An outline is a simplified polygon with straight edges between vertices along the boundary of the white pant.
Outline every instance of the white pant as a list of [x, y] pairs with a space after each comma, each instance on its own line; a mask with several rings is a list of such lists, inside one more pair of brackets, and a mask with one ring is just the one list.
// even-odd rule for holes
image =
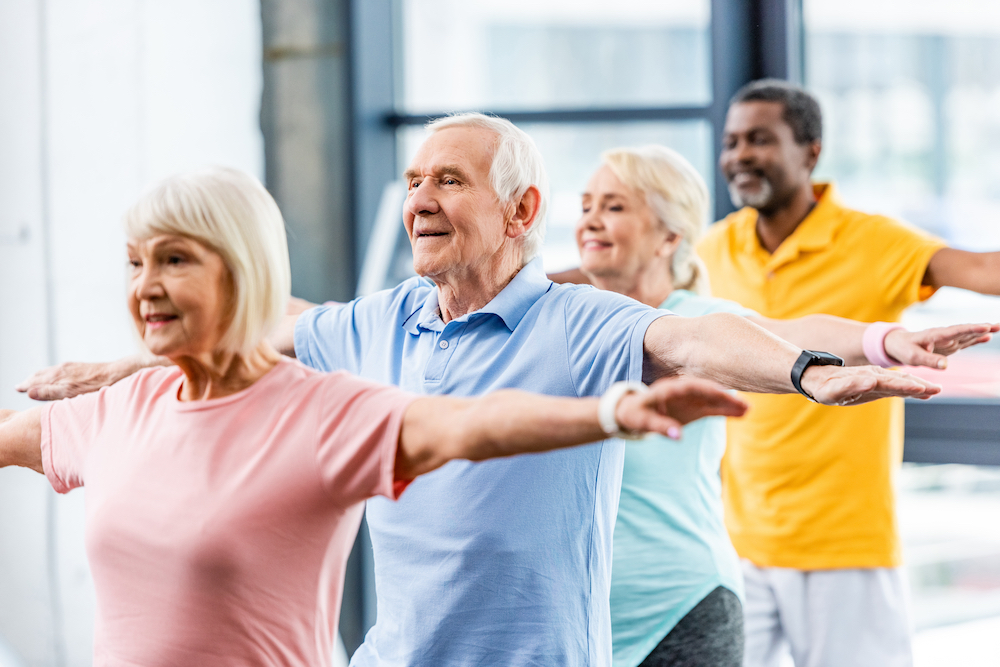
[[901, 569], [848, 569], [803, 571], [785, 568], [760, 568], [743, 559], [746, 594], [744, 609], [746, 645], [743, 667], [779, 667], [787, 643], [796, 667], [912, 667], [911, 634], [908, 606], [907, 582]]

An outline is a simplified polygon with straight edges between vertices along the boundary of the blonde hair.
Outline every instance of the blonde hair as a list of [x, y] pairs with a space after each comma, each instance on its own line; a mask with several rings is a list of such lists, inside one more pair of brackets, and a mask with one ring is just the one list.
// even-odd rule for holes
[[496, 133], [498, 137], [491, 163], [490, 176], [491, 185], [500, 203], [504, 204], [519, 201], [530, 186], [535, 185], [540, 193], [539, 209], [533, 225], [523, 237], [522, 266], [539, 254], [545, 237], [546, 217], [549, 198], [549, 183], [541, 154], [532, 138], [525, 132], [506, 119], [474, 112], [449, 115], [428, 123], [425, 128], [432, 133], [455, 127], [473, 127], [486, 129]]
[[670, 267], [675, 289], [686, 289], [702, 295], [710, 295], [710, 289], [706, 267], [695, 251], [695, 247], [705, 230], [708, 216], [709, 199], [708, 190], [704, 180], [690, 163], [674, 150], [660, 145], [650, 145], [646, 147], [613, 149], [602, 153], [602, 160], [624, 185], [645, 194], [649, 205], [657, 219], [668, 231], [678, 235], [681, 240], [673, 256]]
[[139, 199], [127, 212], [124, 219], [127, 236], [140, 240], [163, 234], [185, 236], [208, 246], [220, 255], [231, 273], [234, 289], [233, 318], [220, 343], [224, 351], [248, 356], [283, 317], [291, 290], [291, 277], [285, 226], [277, 204], [260, 182], [249, 174], [231, 168], [211, 168], [206, 170], [176, 175], [163, 181]]

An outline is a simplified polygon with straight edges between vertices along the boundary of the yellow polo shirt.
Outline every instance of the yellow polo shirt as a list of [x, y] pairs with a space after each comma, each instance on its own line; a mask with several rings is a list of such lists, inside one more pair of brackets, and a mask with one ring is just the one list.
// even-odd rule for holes
[[[901, 563], [894, 497], [894, 477], [902, 458], [903, 406], [901, 399], [886, 399], [855, 407], [825, 407], [810, 402], [798, 395], [748, 394], [751, 410], [744, 419], [729, 421], [728, 450], [722, 466], [723, 493], [727, 527], [738, 553], [756, 564], [801, 569], [892, 567]], [[713, 295], [735, 301], [770, 318], [787, 319], [822, 313], [864, 321], [897, 321], [905, 307], [934, 293], [921, 283], [931, 257], [947, 244], [895, 220], [843, 208], [831, 184], [815, 184], [818, 205], [772, 255], [761, 246], [756, 233], [757, 211], [746, 207], [713, 226], [697, 249], [707, 265]]]

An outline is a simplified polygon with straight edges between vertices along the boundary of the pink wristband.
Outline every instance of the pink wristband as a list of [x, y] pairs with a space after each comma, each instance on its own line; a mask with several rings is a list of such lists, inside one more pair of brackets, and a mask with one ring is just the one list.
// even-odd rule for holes
[[869, 325], [863, 335], [863, 350], [867, 359], [871, 364], [886, 368], [901, 365], [899, 361], [893, 359], [886, 353], [884, 344], [886, 336], [892, 331], [905, 328], [901, 325], [896, 323], [877, 322]]

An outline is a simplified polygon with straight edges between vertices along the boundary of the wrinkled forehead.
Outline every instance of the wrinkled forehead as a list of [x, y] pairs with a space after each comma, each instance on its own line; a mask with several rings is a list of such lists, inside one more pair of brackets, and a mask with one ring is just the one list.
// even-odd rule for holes
[[498, 135], [487, 129], [474, 127], [448, 127], [432, 133], [419, 148], [406, 172], [424, 175], [433, 175], [446, 168], [459, 167], [474, 179], [488, 179]]

